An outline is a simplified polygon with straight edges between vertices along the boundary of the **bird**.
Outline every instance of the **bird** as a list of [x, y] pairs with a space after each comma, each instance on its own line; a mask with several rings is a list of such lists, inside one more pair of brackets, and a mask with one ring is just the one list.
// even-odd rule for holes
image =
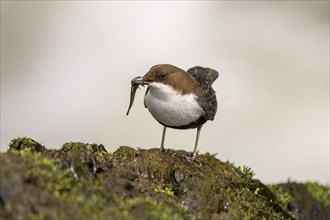
[[191, 68], [186, 71], [170, 64], [158, 64], [151, 67], [149, 71], [143, 76], [134, 77], [131, 81], [132, 87], [130, 104], [127, 112], [127, 116], [133, 103], [136, 89], [140, 86], [148, 85], [148, 87], [145, 93], [144, 100], [144, 104], [150, 113], [163, 127], [160, 150], [164, 151], [165, 134], [167, 128], [180, 129], [197, 129], [194, 147], [191, 158], [194, 159], [198, 152], [198, 143], [201, 129], [205, 122], [214, 120], [217, 110], [217, 103], [216, 94], [212, 86], [213, 82], [218, 78], [218, 72], [210, 68], [196, 66]]

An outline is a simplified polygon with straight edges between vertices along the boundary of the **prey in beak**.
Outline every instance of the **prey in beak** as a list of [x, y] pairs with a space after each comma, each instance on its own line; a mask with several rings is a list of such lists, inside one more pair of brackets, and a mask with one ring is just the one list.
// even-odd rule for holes
[[217, 109], [217, 102], [215, 92], [212, 87], [212, 83], [218, 78], [218, 72], [212, 69], [197, 66], [185, 71], [175, 66], [168, 64], [160, 64], [152, 67], [144, 76], [136, 77], [131, 80], [131, 93], [129, 107], [127, 112], [127, 116], [133, 103], [136, 91], [139, 86], [148, 85], [149, 88], [146, 92], [144, 98], [144, 105], [155, 119], [164, 126], [161, 141], [160, 150], [164, 150], [165, 133], [167, 128], [180, 129], [197, 129], [194, 149], [192, 153], [191, 160], [196, 157], [198, 150], [198, 144], [200, 132], [203, 125], [206, 121], [214, 119]]
[[134, 78], [131, 81], [131, 86], [130, 101], [128, 109], [126, 115], [128, 115], [130, 110], [132, 106], [134, 101], [137, 88], [139, 88], [140, 84], [142, 86], [147, 85], [150, 81], [148, 80], [144, 77], [139, 76]]

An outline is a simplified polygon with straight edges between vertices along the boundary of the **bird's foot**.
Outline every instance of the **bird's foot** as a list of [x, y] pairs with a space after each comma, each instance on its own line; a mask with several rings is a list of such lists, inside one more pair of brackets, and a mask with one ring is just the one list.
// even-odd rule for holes
[[161, 146], [160, 149], [161, 152], [165, 152], [165, 150], [164, 146]]
[[198, 152], [194, 152], [190, 153], [188, 155], [184, 155], [183, 157], [188, 160], [191, 161], [195, 161], [196, 159], [196, 155], [197, 157]]

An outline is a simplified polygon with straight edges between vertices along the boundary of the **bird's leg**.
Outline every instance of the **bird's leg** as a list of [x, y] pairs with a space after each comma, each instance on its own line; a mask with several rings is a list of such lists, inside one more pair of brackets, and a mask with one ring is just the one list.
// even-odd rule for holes
[[198, 127], [197, 128], [197, 132], [196, 137], [195, 144], [193, 152], [192, 158], [193, 160], [196, 156], [198, 152], [197, 148], [198, 146], [198, 144], [200, 133], [202, 126], [202, 125]]
[[160, 150], [162, 151], [166, 150], [164, 148], [164, 144], [166, 129], [166, 128], [164, 125], [162, 136]]

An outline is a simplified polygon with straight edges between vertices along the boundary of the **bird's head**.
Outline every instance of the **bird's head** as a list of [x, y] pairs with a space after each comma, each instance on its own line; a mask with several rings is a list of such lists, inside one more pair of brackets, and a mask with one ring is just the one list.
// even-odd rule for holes
[[175, 66], [168, 64], [160, 64], [153, 66], [143, 77], [137, 77], [132, 80], [132, 84], [141, 85], [148, 85], [152, 87], [160, 83], [163, 84], [168, 85], [174, 88], [184, 94], [189, 93], [193, 91], [197, 85], [197, 83], [195, 79], [189, 74], [185, 71]]

